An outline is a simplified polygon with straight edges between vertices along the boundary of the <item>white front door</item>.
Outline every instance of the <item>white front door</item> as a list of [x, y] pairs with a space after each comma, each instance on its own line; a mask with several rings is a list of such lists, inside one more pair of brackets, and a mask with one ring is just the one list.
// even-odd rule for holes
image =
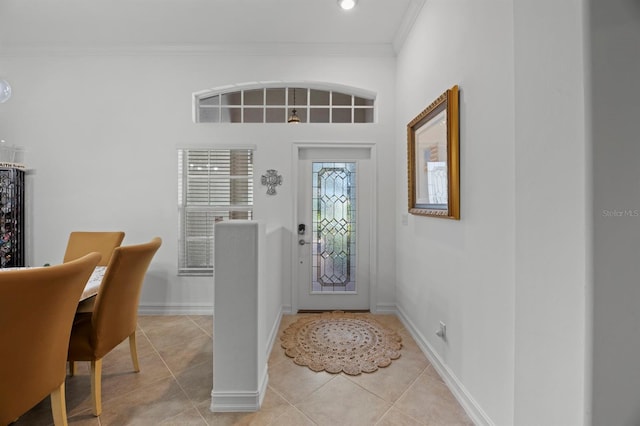
[[299, 150], [298, 168], [297, 227], [297, 282], [298, 310], [370, 310], [371, 247], [373, 196], [373, 174], [370, 148], [349, 149], [329, 148]]

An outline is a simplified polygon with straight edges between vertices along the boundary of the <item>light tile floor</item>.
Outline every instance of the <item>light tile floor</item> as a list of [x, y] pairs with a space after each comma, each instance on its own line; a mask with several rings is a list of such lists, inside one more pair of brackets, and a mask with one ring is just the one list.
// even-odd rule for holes
[[[255, 413], [213, 413], [209, 411], [212, 386], [213, 355], [212, 342], [213, 319], [208, 316], [139, 316], [137, 341], [141, 373], [133, 373], [127, 341], [104, 358], [102, 386], [103, 414], [98, 418], [91, 415], [89, 366], [86, 362], [78, 363], [78, 374], [65, 380], [69, 425], [217, 425], [268, 425], [281, 426], [328, 425], [332, 426], [367, 425], [472, 425], [472, 423], [397, 317], [393, 315], [374, 315], [375, 319], [399, 333], [404, 341], [401, 356], [389, 366], [373, 373], [356, 376], [311, 371], [306, 367], [296, 366], [276, 341], [269, 359], [269, 382], [261, 410]], [[49, 397], [20, 418], [13, 426], [52, 425]], [[312, 314], [284, 315], [281, 322], [280, 332], [301, 316]]]

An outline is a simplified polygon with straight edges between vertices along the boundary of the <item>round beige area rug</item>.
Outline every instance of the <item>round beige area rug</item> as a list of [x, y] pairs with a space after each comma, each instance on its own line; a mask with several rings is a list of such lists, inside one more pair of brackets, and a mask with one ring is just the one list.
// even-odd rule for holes
[[315, 372], [324, 370], [330, 373], [338, 373], [343, 372], [350, 375], [357, 375], [362, 372], [371, 373], [382, 367], [390, 365], [391, 361], [399, 358], [402, 345], [400, 336], [369, 317], [345, 312], [336, 311], [319, 314], [314, 314], [301, 318], [284, 330], [281, 339], [281, 345], [285, 350], [286, 355], [292, 358], [295, 363], [302, 366], [306, 366]]

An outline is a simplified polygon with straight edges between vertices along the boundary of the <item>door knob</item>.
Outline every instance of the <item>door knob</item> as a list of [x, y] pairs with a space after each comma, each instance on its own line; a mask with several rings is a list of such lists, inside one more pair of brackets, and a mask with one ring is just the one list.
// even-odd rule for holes
[[306, 244], [310, 244], [310, 242], [308, 242], [303, 239], [299, 239], [298, 244], [301, 245], [301, 246]]

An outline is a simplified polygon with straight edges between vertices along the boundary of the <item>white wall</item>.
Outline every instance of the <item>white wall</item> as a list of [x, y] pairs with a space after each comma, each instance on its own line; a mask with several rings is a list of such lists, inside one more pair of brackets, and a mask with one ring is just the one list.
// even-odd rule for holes
[[290, 233], [285, 232], [283, 227], [266, 230], [266, 281], [266, 290], [264, 307], [265, 311], [263, 316], [264, 320], [259, 325], [261, 333], [265, 336], [267, 348], [265, 351], [265, 363], [268, 358], [274, 343], [278, 341], [278, 329], [282, 315], [283, 285], [283, 279], [285, 272], [290, 270], [290, 261], [291, 255], [289, 251], [283, 249], [285, 246], [285, 241], [290, 241], [291, 237]]
[[[398, 132], [412, 117], [453, 84], [461, 85], [461, 220], [457, 222], [408, 215], [408, 225], [401, 225], [406, 213], [406, 158], [404, 137], [397, 140], [398, 276], [396, 293], [399, 309], [464, 405], [478, 423], [505, 425], [575, 425], [588, 423], [590, 294], [589, 149], [586, 128], [583, 2], [542, 2], [494, 0], [489, 2], [429, 0], [424, 8], [398, 59]], [[448, 339], [445, 343], [434, 335], [440, 321], [446, 322]]]
[[[211, 312], [213, 294], [211, 278], [182, 278], [176, 276], [177, 240], [177, 146], [209, 144], [254, 144], [258, 147], [255, 158], [255, 217], [271, 227], [281, 226], [290, 232], [293, 226], [291, 144], [295, 141], [322, 142], [359, 141], [376, 142], [380, 159], [394, 158], [393, 136], [395, 58], [385, 55], [367, 57], [272, 55], [267, 51], [260, 54], [231, 54], [191, 51], [145, 51], [134, 48], [123, 51], [112, 49], [76, 52], [62, 50], [0, 53], [0, 73], [13, 85], [14, 95], [9, 102], [0, 105], [0, 133], [3, 140], [27, 148], [25, 160], [30, 170], [28, 257], [32, 265], [61, 261], [69, 232], [75, 230], [123, 229], [126, 233], [124, 244], [145, 241], [156, 235], [162, 236], [164, 243], [154, 259], [142, 294], [141, 309], [148, 312]], [[268, 80], [329, 82], [363, 88], [378, 93], [378, 123], [373, 125], [232, 125], [194, 124], [191, 117], [191, 92], [227, 84]], [[378, 235], [380, 239], [378, 282], [380, 303], [392, 304], [395, 272], [393, 237], [393, 179], [387, 177], [378, 183]], [[277, 196], [266, 196], [266, 187], [260, 186], [260, 175], [273, 167], [285, 178]], [[288, 274], [283, 280], [283, 304], [290, 304], [291, 282]], [[381, 162], [389, 177], [394, 175], [394, 162]]]
[[637, 80], [640, 73], [640, 3], [636, 0], [616, 0], [602, 1], [590, 0], [591, 43], [591, 70], [594, 189], [593, 219], [594, 223], [594, 280], [593, 425], [636, 425], [640, 424], [640, 202], [640, 145], [638, 135], [638, 120], [640, 116], [640, 85]]
[[[396, 182], [397, 278], [396, 295], [398, 306], [419, 335], [424, 345], [442, 365], [455, 391], [463, 394], [477, 421], [506, 425], [513, 424], [515, 211], [514, 128], [513, 12], [510, 1], [460, 1], [428, 0], [398, 57], [397, 86], [398, 121], [396, 130], [397, 168]], [[402, 218], [407, 216], [406, 124], [454, 83], [460, 85], [461, 221], [408, 215], [408, 225], [402, 225]], [[446, 322], [448, 339], [445, 343], [434, 335], [440, 321]]]
[[590, 288], [590, 187], [589, 141], [586, 134], [585, 85], [584, 1], [561, 2], [516, 0], [514, 4], [516, 130], [515, 134], [516, 198], [515, 397], [515, 425], [588, 425], [589, 360]]

